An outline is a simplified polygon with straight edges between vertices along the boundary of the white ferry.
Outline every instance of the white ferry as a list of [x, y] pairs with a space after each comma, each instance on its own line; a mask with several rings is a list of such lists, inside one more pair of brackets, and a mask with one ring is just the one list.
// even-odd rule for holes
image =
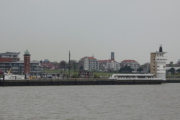
[[124, 80], [162, 80], [162, 78], [154, 78], [154, 75], [152, 74], [114, 74], [107, 79], [109, 79]]

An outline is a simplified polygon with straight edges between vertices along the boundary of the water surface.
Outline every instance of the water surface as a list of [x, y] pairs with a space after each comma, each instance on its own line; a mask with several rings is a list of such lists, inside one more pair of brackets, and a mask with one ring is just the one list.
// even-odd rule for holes
[[16, 87], [0, 87], [0, 120], [179, 120], [180, 118], [180, 83], [173, 84], [151, 85], [110, 85], [102, 86], [104, 85], [74, 86], [38, 86]]

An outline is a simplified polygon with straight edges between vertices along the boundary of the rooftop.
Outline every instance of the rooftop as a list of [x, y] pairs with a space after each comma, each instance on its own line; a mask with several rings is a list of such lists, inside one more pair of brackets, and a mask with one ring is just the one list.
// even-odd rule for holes
[[133, 60], [124, 60], [121, 62], [136, 62], [137, 64], [137, 61]]
[[49, 60], [47, 59], [45, 59], [44, 62], [49, 62]]
[[19, 52], [8, 52], [4, 53], [0, 53], [0, 55], [19, 55], [21, 53]]
[[111, 60], [99, 60], [99, 63], [104, 62], [115, 62], [117, 61]]
[[87, 57], [89, 60], [90, 59], [96, 59], [93, 57], [88, 57], [87, 56], [82, 58], [80, 59], [84, 59]]
[[[24, 63], [24, 61], [22, 60], [15, 62], [3, 62], [3, 64], [6, 63]], [[39, 63], [39, 61], [38, 61], [32, 60], [34, 61], [30, 61], [30, 63]]]

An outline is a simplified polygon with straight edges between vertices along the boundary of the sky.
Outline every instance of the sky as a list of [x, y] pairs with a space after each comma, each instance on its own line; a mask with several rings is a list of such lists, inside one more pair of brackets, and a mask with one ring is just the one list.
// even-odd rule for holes
[[69, 49], [71, 52], [71, 59], [79, 61], [82, 57], [95, 55], [93, 56], [99, 60], [103, 60], [110, 59], [111, 52], [115, 52], [115, 60], [118, 62], [131, 59], [135, 60], [141, 64], [148, 62], [150, 62], [150, 53], [153, 52], [158, 51], [160, 43], [163, 45], [163, 51], [167, 52], [168, 59], [167, 64], [172, 60], [175, 64], [180, 58], [180, 13], [180, 0], [0, 0], [0, 53], [9, 52], [22, 52], [19, 56], [23, 61], [23, 54], [27, 48], [31, 54], [31, 60], [41, 60], [48, 59], [53, 62], [54, 61], [60, 62], [62, 60], [68, 61]]

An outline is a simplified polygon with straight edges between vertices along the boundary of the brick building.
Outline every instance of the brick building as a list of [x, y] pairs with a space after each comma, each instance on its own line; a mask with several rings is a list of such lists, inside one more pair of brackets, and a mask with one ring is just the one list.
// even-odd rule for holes
[[28, 50], [26, 50], [24, 54], [24, 72], [26, 75], [30, 75], [30, 56], [31, 56]]

